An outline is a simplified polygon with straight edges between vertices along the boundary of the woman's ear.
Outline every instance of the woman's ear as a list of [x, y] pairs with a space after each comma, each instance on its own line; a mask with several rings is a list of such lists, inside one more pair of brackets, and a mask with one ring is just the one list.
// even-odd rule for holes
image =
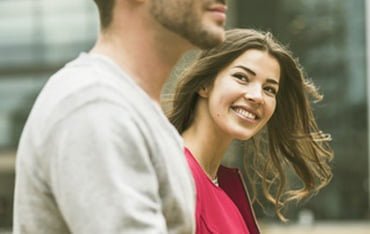
[[204, 97], [202, 98], [207, 98], [209, 95], [209, 88], [207, 87], [203, 87], [205, 86], [201, 87], [200, 91], [199, 89], [198, 92], [199, 96]]

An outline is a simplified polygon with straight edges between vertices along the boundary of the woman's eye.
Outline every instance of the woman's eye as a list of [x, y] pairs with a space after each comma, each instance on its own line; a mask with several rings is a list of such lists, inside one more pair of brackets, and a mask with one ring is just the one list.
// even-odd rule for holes
[[265, 90], [266, 91], [270, 94], [274, 96], [276, 96], [277, 92], [276, 88], [272, 87], [266, 87]]
[[246, 82], [248, 82], [248, 77], [244, 74], [240, 73], [236, 73], [232, 75], [234, 77], [238, 79], [239, 80]]

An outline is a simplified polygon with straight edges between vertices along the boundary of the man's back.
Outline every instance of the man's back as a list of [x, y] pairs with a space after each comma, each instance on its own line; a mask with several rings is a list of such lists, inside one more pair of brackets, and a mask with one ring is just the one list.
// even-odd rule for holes
[[167, 232], [188, 233], [193, 232], [194, 193], [190, 175], [188, 171], [182, 149], [182, 143], [174, 128], [170, 125], [158, 106], [129, 78], [111, 61], [101, 56], [84, 54], [52, 77], [38, 98], [25, 127], [20, 143], [17, 156], [14, 233], [163, 233]]

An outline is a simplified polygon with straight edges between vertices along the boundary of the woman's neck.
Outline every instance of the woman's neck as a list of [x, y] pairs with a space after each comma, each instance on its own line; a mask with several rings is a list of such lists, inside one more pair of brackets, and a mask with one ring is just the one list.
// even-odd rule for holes
[[216, 178], [218, 169], [221, 164], [224, 155], [227, 149], [231, 142], [231, 139], [226, 138], [218, 133], [216, 133], [209, 128], [206, 125], [194, 123], [191, 127], [184, 131], [182, 135], [185, 143], [185, 146], [190, 149], [196, 159], [200, 165], [204, 170], [208, 176], [212, 179]]

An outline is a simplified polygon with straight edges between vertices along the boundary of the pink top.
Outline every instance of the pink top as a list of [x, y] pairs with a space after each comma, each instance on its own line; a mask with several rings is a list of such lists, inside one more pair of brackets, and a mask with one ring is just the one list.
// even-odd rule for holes
[[[193, 175], [196, 187], [197, 194], [196, 215], [196, 234], [213, 233], [227, 233], [250, 234], [259, 233], [259, 232], [254, 219], [254, 215], [250, 213], [251, 209], [249, 203], [246, 199], [245, 193], [241, 194], [239, 190], [237, 199], [244, 198], [241, 202], [237, 201], [237, 203], [241, 203], [248, 210], [244, 210], [241, 214], [240, 207], [238, 208], [228, 194], [223, 190], [221, 182], [224, 184], [228, 176], [227, 176], [220, 181], [220, 187], [216, 185], [211, 181], [192, 154], [186, 147], [185, 150], [185, 154]], [[251, 233], [247, 228], [248, 223], [252, 223], [253, 225]], [[226, 169], [222, 166], [222, 170]], [[225, 174], [229, 174], [227, 170]], [[247, 213], [247, 216], [243, 213]], [[249, 220], [245, 220], [246, 217]]]

